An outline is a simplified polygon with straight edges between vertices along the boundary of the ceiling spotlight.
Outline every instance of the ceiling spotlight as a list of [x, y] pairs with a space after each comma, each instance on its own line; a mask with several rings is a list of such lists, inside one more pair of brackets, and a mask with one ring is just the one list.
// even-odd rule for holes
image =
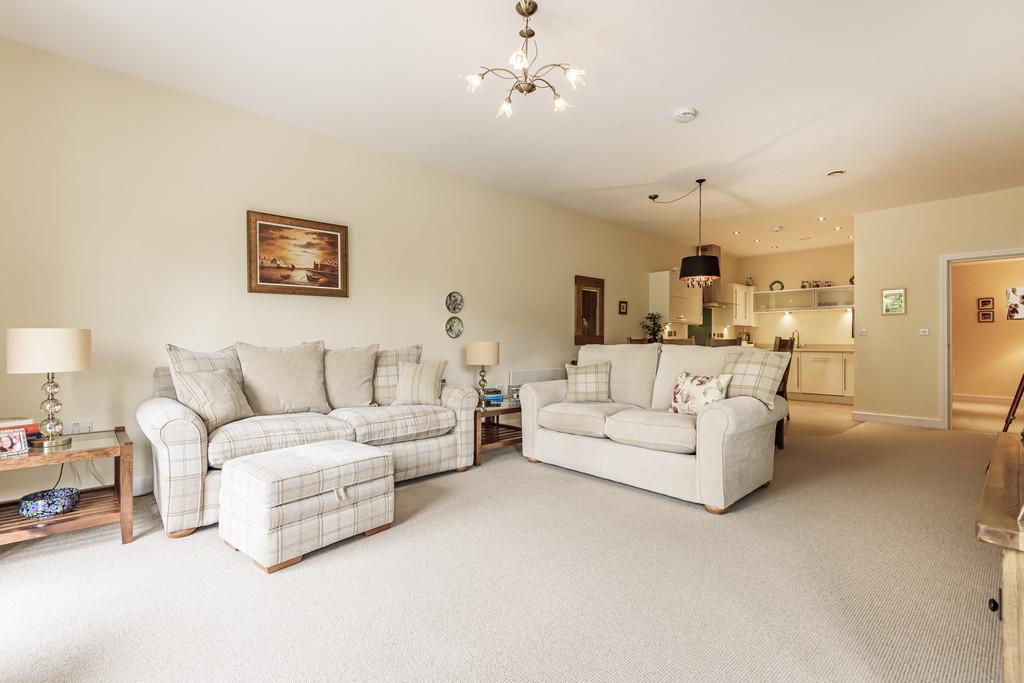
[[847, 238], [850, 240], [854, 240], [854, 236], [852, 235], [851, 235]]
[[825, 175], [828, 177], [839, 176], [844, 175], [848, 172], [844, 169], [834, 169], [826, 171]]
[[762, 241], [759, 239], [754, 239], [753, 242], [755, 243], [759, 243]]
[[840, 231], [843, 229], [842, 226], [838, 226], [838, 225], [833, 228], [836, 231]]
[[770, 249], [777, 249], [780, 248], [776, 245], [771, 245]]
[[735, 236], [737, 236], [741, 234], [741, 232], [737, 230], [738, 231], [734, 231], [731, 233]]
[[825, 222], [827, 219], [827, 217], [825, 216], [818, 216], [817, 219], [818, 222]]
[[686, 124], [691, 122], [698, 116], [698, 111], [692, 107], [686, 107], [673, 112], [672, 119], [678, 123]]
[[771, 231], [777, 233], [782, 231], [784, 226], [780, 225], [775, 225], [771, 226]]

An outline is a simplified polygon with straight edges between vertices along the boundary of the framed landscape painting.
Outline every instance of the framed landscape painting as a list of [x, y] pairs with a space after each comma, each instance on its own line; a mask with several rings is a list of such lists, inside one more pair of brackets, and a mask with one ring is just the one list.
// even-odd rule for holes
[[882, 289], [882, 315], [901, 315], [907, 313], [906, 288], [895, 288], [891, 289]]
[[343, 297], [348, 297], [348, 256], [347, 227], [343, 226], [252, 211], [247, 211], [248, 258], [248, 292]]

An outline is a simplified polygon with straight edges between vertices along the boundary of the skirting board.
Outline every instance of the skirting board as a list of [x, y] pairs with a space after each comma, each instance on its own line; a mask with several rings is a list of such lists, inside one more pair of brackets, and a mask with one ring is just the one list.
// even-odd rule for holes
[[940, 418], [928, 418], [912, 416], [879, 413], [863, 411], [853, 411], [851, 415], [851, 419], [858, 422], [877, 422], [904, 426], [935, 429], [943, 429], [945, 428]]
[[992, 396], [980, 395], [958, 394], [953, 394], [953, 400], [964, 402], [989, 403], [996, 403], [1009, 405], [1012, 400], [1012, 396]]

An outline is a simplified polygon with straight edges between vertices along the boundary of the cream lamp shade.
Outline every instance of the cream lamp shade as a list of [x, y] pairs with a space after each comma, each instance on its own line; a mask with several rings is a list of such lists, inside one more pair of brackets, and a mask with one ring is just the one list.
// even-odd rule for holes
[[466, 352], [466, 364], [476, 366], [491, 366], [499, 364], [499, 342], [493, 341], [475, 341], [467, 343]]
[[81, 371], [89, 369], [91, 362], [91, 330], [79, 328], [9, 328], [6, 337], [6, 371], [10, 374], [39, 374]]

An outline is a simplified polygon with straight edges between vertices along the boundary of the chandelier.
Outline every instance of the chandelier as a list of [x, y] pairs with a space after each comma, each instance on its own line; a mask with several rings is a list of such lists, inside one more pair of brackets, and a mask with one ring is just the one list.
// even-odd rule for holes
[[516, 12], [523, 17], [525, 26], [518, 32], [523, 41], [521, 46], [508, 60], [511, 68], [497, 67], [481, 67], [482, 72], [464, 77], [466, 82], [468, 91], [475, 92], [486, 76], [490, 75], [513, 82], [495, 117], [512, 118], [512, 96], [514, 92], [527, 95], [541, 88], [550, 89], [554, 99], [554, 111], [559, 112], [565, 111], [570, 105], [558, 92], [554, 85], [547, 78], [550, 73], [560, 69], [573, 89], [586, 84], [583, 78], [585, 70], [573, 67], [565, 63], [552, 63], [533, 69], [538, 56], [535, 37], [536, 33], [530, 26], [531, 17], [538, 11], [538, 4], [533, 0], [519, 0], [515, 6]]
[[710, 254], [703, 254], [702, 241], [702, 187], [706, 180], [698, 177], [696, 187], [680, 197], [672, 200], [659, 200], [659, 195], [653, 193], [647, 197], [654, 203], [673, 203], [682, 199], [697, 191], [698, 195], [698, 244], [696, 256], [684, 257], [681, 262], [679, 279], [685, 282], [687, 287], [696, 288], [704, 288], [709, 287], [720, 278], [720, 266], [718, 257]]

